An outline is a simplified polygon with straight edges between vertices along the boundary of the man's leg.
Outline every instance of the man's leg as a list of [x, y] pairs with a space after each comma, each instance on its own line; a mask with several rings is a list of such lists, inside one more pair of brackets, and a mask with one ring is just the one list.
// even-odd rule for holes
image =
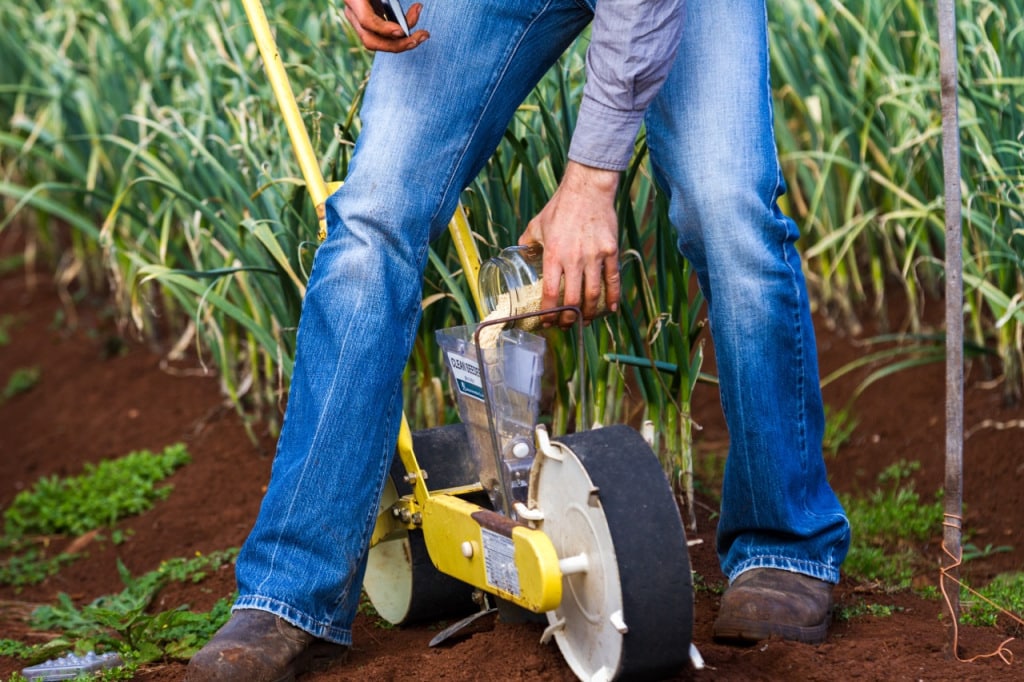
[[419, 23], [432, 37], [410, 53], [377, 55], [361, 112], [362, 127], [345, 184], [327, 203], [328, 238], [317, 251], [299, 325], [296, 359], [287, 409], [269, 486], [254, 527], [239, 556], [236, 569], [239, 592], [232, 621], [191, 661], [189, 680], [274, 679], [290, 673], [315, 642], [348, 645], [383, 482], [392, 457], [402, 408], [401, 377], [420, 318], [421, 282], [430, 239], [445, 229], [461, 192], [492, 154], [518, 104], [590, 19], [589, 13], [571, 0], [510, 2], [471, 0], [437, 0], [425, 8]]
[[731, 438], [717, 539], [722, 568], [731, 581], [715, 631], [721, 638], [760, 639], [773, 634], [812, 642], [824, 639], [830, 613], [832, 584], [836, 583], [849, 543], [849, 526], [843, 510], [828, 484], [821, 449], [824, 421], [814, 334], [800, 258], [794, 245], [799, 233], [775, 203], [785, 190], [774, 141], [764, 1], [743, 0], [731, 3], [688, 3], [683, 42], [673, 71], [647, 117], [650, 146], [659, 182], [669, 192], [671, 217], [679, 232], [679, 248], [694, 266], [708, 304], [723, 406]]

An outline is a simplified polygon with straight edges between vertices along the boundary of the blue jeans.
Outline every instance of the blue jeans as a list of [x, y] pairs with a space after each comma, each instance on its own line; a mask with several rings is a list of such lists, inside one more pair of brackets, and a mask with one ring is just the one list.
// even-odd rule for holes
[[[591, 9], [574, 0], [435, 0], [426, 6], [421, 23], [432, 38], [409, 54], [376, 56], [362, 111], [363, 124], [345, 184], [327, 203], [328, 238], [317, 251], [299, 326], [296, 361], [287, 410], [270, 481], [257, 521], [237, 560], [237, 607], [267, 610], [319, 637], [348, 645], [359, 598], [369, 539], [397, 435], [401, 409], [401, 376], [420, 318], [421, 283], [429, 241], [445, 229], [461, 192], [488, 161], [520, 102], [591, 18]], [[783, 567], [836, 583], [850, 536], [845, 514], [827, 483], [821, 452], [823, 418], [814, 339], [793, 222], [780, 213], [775, 202], [784, 190], [774, 147], [764, 2], [691, 2], [675, 69], [645, 119], [655, 168], [679, 233], [679, 247], [695, 267], [709, 306], [724, 409], [731, 436], [717, 540], [722, 566], [729, 578], [753, 567]]]

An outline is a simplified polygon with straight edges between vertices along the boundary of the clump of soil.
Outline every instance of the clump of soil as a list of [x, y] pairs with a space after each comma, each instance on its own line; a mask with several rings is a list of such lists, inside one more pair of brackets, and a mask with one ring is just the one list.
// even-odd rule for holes
[[[266, 432], [251, 441], [239, 417], [220, 397], [218, 381], [192, 362], [167, 363], [147, 346], [119, 332], [104, 313], [103, 301], [84, 301], [75, 308], [75, 326], [48, 278], [38, 278], [34, 288], [20, 271], [0, 277], [0, 319], [6, 319], [11, 341], [0, 349], [0, 382], [18, 368], [38, 366], [41, 378], [35, 387], [0, 404], [3, 431], [0, 464], [0, 505], [4, 506], [41, 476], [78, 474], [84, 463], [184, 441], [194, 461], [172, 476], [173, 493], [153, 510], [118, 524], [128, 539], [120, 546], [98, 538], [84, 546], [85, 556], [41, 584], [19, 590], [0, 586], [0, 635], [28, 642], [42, 641], [47, 635], [29, 630], [24, 618], [36, 604], [51, 603], [64, 591], [80, 604], [124, 588], [117, 571], [118, 558], [136, 575], [155, 569], [162, 560], [239, 546], [250, 529], [269, 476], [274, 442]], [[710, 629], [724, 580], [714, 552], [715, 504], [711, 496], [701, 496], [691, 561], [699, 577], [694, 640], [709, 666], [701, 672], [686, 671], [679, 679], [716, 680], [836, 679], [935, 680], [1019, 680], [1024, 674], [1024, 644], [1017, 638], [1004, 646], [1018, 657], [1008, 664], [995, 657], [964, 664], [948, 656], [949, 629], [942, 602], [907, 592], [889, 594], [877, 587], [844, 579], [836, 591], [841, 614], [864, 613], [864, 604], [886, 606], [892, 615], [857, 615], [835, 623], [826, 644], [811, 646], [772, 641], [744, 649], [713, 644]], [[387, 629], [363, 614], [357, 619], [353, 653], [345, 666], [302, 678], [311, 682], [378, 679], [429, 680], [573, 680], [555, 645], [540, 645], [541, 625], [484, 620], [472, 633], [446, 647], [427, 648], [440, 625]], [[998, 573], [1019, 570], [1024, 563], [1024, 432], [1009, 425], [1022, 420], [1022, 409], [1003, 406], [999, 392], [975, 366], [967, 373], [965, 467], [965, 528], [975, 546], [1011, 546], [965, 565], [964, 577], [980, 586]], [[913, 480], [923, 499], [929, 499], [944, 483], [944, 369], [938, 364], [904, 371], [872, 385], [852, 406], [859, 423], [850, 440], [827, 462], [836, 489], [862, 494], [873, 489], [879, 472], [900, 458], [922, 463]], [[227, 568], [196, 585], [173, 585], [161, 594], [155, 607], [166, 610], [184, 604], [203, 612], [234, 589], [233, 573]], [[707, 461], [724, 455], [727, 437], [714, 390], [701, 385], [694, 403], [699, 453]], [[864, 353], [858, 341], [836, 332], [817, 319], [823, 375]], [[994, 628], [961, 627], [959, 643], [965, 658], [993, 651], [1015, 630], [1009, 620]], [[182, 679], [184, 663], [169, 661], [143, 667], [137, 679], [158, 682]], [[935, 566], [915, 578], [917, 587], [937, 584], [941, 528], [919, 551]], [[841, 407], [863, 376], [861, 371], [826, 387], [826, 402]], [[0, 677], [6, 679], [26, 664], [14, 658], [0, 657]], [[925, 313], [936, 324], [941, 305]], [[52, 539], [55, 550], [68, 540]]]

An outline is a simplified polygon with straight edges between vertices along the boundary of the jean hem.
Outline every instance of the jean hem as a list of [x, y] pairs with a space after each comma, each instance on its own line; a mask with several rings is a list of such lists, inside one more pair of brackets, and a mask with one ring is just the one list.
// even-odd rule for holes
[[728, 575], [730, 584], [744, 572], [755, 569], [764, 568], [782, 570], [798, 573], [820, 580], [834, 584], [839, 582], [840, 572], [838, 567], [807, 560], [775, 555], [770, 555], [751, 558], [736, 565]]
[[281, 618], [296, 627], [320, 639], [346, 646], [352, 646], [352, 634], [351, 629], [338, 627], [327, 623], [323, 623], [292, 607], [273, 598], [256, 596], [246, 596], [238, 598], [232, 608], [232, 612], [245, 609], [251, 609], [265, 611]]

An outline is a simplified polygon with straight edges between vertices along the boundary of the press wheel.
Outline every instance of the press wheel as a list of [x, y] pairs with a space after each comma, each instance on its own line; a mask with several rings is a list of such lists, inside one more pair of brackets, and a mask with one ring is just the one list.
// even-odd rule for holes
[[656, 456], [637, 432], [622, 425], [569, 435], [559, 440], [569, 449], [555, 447], [562, 458], [551, 458], [539, 453], [533, 483], [533, 499], [543, 514], [542, 528], [554, 544], [563, 568], [563, 596], [560, 606], [547, 614], [549, 626], [544, 636], [553, 636], [570, 668], [581, 680], [660, 679], [674, 675], [688, 660], [693, 626], [693, 592], [686, 538], [676, 502]]
[[[462, 616], [480, 608], [472, 600], [472, 587], [438, 571], [429, 556], [421, 530], [404, 530], [391, 536], [369, 549], [363, 587], [377, 613], [388, 622], [398, 625]], [[420, 466], [429, 473], [428, 482], [433, 490], [473, 484], [475, 478], [475, 469], [470, 458], [468, 439], [463, 426], [459, 424], [413, 433], [413, 448]], [[397, 455], [384, 485], [380, 509], [386, 510], [411, 490], [404, 480], [405, 471]]]

